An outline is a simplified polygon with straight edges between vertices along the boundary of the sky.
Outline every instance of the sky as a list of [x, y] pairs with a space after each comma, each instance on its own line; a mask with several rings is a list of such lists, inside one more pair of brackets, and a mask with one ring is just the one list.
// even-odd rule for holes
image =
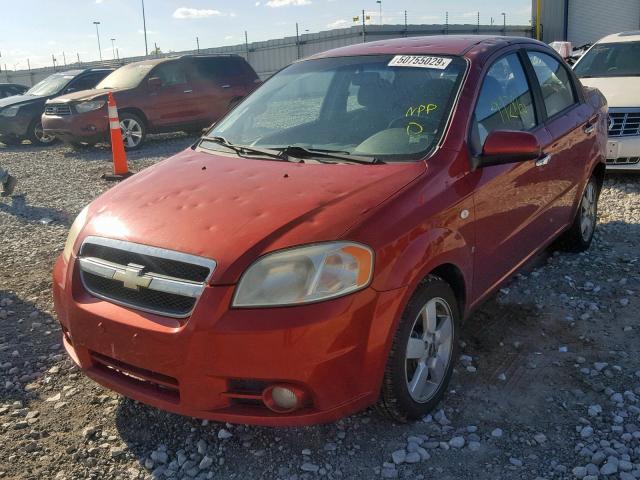
[[[145, 49], [143, 32], [141, 0], [0, 0], [0, 67], [12, 70], [27, 69], [27, 58], [32, 68], [52, 65], [52, 54], [60, 65], [73, 62], [79, 56], [82, 61], [99, 60], [98, 41], [94, 21], [99, 21], [99, 34], [103, 59], [112, 59], [116, 47], [120, 57], [144, 55]], [[355, 25], [352, 19], [364, 9], [370, 17], [369, 23], [380, 23], [379, 4], [372, 0], [144, 0], [149, 48], [153, 49], [154, 42], [164, 52], [195, 49], [198, 36], [201, 48], [243, 43], [245, 29], [250, 42], [295, 35], [295, 23], [299, 23], [300, 33], [313, 32]], [[501, 12], [505, 12], [507, 24], [529, 25], [531, 17], [531, 0], [382, 0], [382, 22], [388, 24], [402, 24], [406, 9], [409, 24], [444, 24], [445, 12], [449, 11], [449, 23], [475, 23], [478, 10], [482, 24], [489, 24], [492, 16], [496, 24], [502, 23]]]

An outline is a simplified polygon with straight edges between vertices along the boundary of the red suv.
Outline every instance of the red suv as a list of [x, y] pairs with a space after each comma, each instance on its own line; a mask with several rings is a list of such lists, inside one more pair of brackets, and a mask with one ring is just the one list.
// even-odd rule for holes
[[526, 38], [448, 36], [388, 40], [333, 50], [296, 63], [276, 74], [211, 129], [195, 146], [128, 179], [93, 201], [76, 219], [53, 273], [55, 302], [67, 352], [88, 376], [105, 386], [140, 401], [180, 414], [223, 421], [275, 425], [298, 425], [331, 421], [377, 402], [390, 417], [400, 421], [421, 417], [442, 399], [452, 373], [462, 321], [524, 263], [553, 242], [570, 251], [588, 250], [596, 227], [597, 202], [605, 170], [607, 106], [598, 90], [583, 88], [565, 62], [545, 44]]
[[123, 66], [101, 81], [94, 89], [61, 96], [47, 102], [42, 121], [44, 132], [73, 144], [92, 144], [109, 139], [107, 104], [107, 90], [112, 92], [118, 106], [125, 147], [131, 149], [139, 147], [144, 141], [146, 134], [173, 131], [199, 132], [219, 119], [241, 99], [253, 90], [259, 82], [258, 76], [249, 64], [240, 56], [203, 55], [148, 60]]

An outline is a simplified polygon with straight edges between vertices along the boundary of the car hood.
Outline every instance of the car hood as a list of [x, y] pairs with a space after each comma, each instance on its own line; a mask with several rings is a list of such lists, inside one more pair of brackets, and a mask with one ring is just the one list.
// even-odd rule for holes
[[123, 89], [89, 89], [91, 90], [86, 90], [74, 92], [57, 97], [49, 102], [52, 103], [64, 103], [85, 101], [89, 101], [100, 98], [101, 99], [105, 98], [109, 91], [115, 95], [120, 92], [125, 90]]
[[592, 78], [580, 78], [583, 85], [599, 89], [603, 94], [607, 100], [608, 106], [613, 108], [628, 107], [640, 107], [640, 77], [594, 77]]
[[90, 234], [179, 251], [214, 259], [218, 264], [210, 282], [218, 284], [233, 284], [256, 258], [267, 252], [291, 246], [338, 239], [368, 211], [379, 205], [426, 170], [424, 162], [371, 165], [337, 164], [296, 164], [287, 162], [250, 159], [194, 151], [190, 149], [132, 176], [92, 202], [80, 240]]
[[0, 100], [0, 109], [7, 107], [25, 104], [39, 100], [45, 97], [40, 96], [25, 95], [14, 95], [16, 96], [6, 97]]

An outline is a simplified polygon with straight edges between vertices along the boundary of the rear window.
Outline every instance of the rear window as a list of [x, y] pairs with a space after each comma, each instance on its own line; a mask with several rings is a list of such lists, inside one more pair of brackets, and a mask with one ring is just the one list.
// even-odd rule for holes
[[211, 58], [195, 58], [194, 61], [196, 70], [199, 76], [203, 78], [212, 78], [218, 81], [223, 81], [240, 78], [252, 81], [258, 78], [254, 70], [248, 65], [244, 59], [236, 57], [215, 57]]

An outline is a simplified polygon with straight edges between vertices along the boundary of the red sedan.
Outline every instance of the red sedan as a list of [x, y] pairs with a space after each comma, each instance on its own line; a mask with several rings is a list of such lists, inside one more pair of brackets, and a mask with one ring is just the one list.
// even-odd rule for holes
[[208, 132], [197, 145], [122, 182], [92, 202], [76, 219], [54, 271], [55, 302], [67, 352], [91, 379], [124, 395], [175, 413], [221, 421], [286, 426], [331, 421], [377, 403], [394, 420], [404, 421], [425, 415], [442, 399], [453, 370], [461, 324], [478, 305], [533, 256], [554, 242], [570, 251], [588, 250], [596, 227], [597, 203], [605, 169], [607, 103], [597, 90], [584, 88], [557, 54], [542, 43], [525, 38], [450, 36], [402, 39], [351, 46], [327, 52], [293, 64], [272, 77]]

